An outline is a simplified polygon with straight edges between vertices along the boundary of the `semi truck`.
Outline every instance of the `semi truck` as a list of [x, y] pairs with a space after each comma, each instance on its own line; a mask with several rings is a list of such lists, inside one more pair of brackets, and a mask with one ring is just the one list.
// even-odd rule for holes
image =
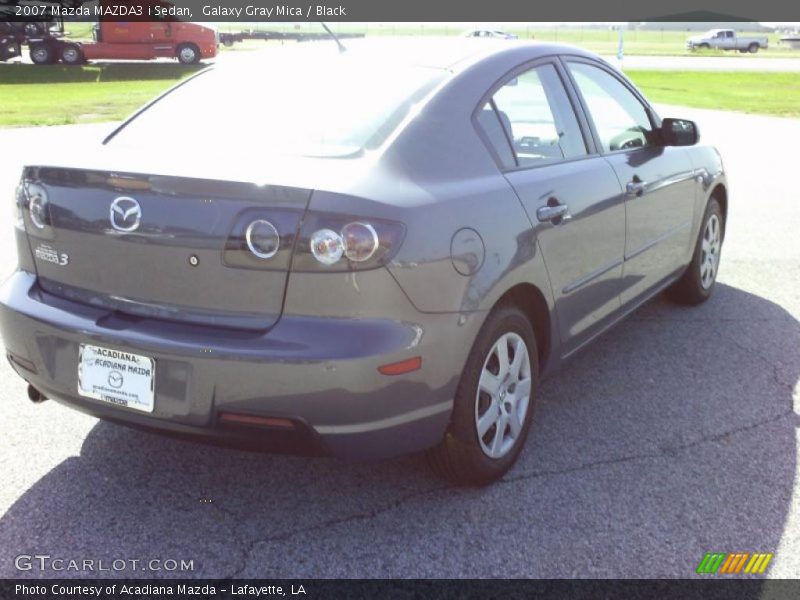
[[47, 36], [40, 39], [29, 38], [30, 59], [36, 64], [49, 64], [60, 61], [66, 64], [80, 64], [88, 61], [102, 59], [148, 60], [159, 58], [175, 58], [183, 64], [191, 64], [217, 56], [217, 31], [209, 26], [188, 22], [163, 20], [159, 21], [101, 21], [93, 27], [93, 42], [82, 42]]
[[734, 30], [730, 29], [712, 29], [702, 34], [688, 38], [686, 42], [686, 49], [692, 51], [699, 49], [708, 49], [712, 48], [724, 50], [737, 50], [741, 52], [746, 52], [755, 53], [768, 47], [768, 37], [752, 37], [738, 36]]
[[[36, 64], [51, 64], [59, 62], [70, 65], [82, 64], [87, 61], [110, 59], [137, 60], [149, 60], [159, 58], [175, 58], [183, 64], [193, 64], [216, 56], [219, 41], [216, 28], [208, 25], [183, 21], [167, 15], [159, 19], [151, 21], [137, 20], [119, 21], [101, 20], [93, 26], [92, 41], [80, 41], [63, 38], [63, 18], [61, 22], [60, 34], [49, 27], [35, 27], [36, 23], [20, 24], [6, 23], [9, 32], [0, 31], [0, 60], [7, 60], [20, 54], [22, 45], [27, 44], [31, 61]], [[159, 0], [151, 0], [150, 3], [168, 7], [173, 5]], [[106, 0], [100, 0], [101, 7]]]

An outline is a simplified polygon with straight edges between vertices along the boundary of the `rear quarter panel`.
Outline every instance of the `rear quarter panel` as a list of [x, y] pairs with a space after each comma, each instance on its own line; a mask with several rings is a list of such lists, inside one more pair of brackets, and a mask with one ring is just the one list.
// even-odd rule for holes
[[411, 187], [417, 201], [425, 204], [424, 210], [409, 211], [406, 216], [407, 234], [403, 247], [388, 267], [416, 307], [422, 312], [488, 311], [507, 290], [519, 283], [530, 283], [538, 287], [552, 308], [550, 286], [531, 223], [516, 193], [500, 171], [473, 124], [472, 115], [484, 95], [498, 79], [520, 64], [537, 58], [541, 54], [523, 46], [509, 45], [509, 51], [481, 60], [459, 71], [391, 145], [384, 158]]

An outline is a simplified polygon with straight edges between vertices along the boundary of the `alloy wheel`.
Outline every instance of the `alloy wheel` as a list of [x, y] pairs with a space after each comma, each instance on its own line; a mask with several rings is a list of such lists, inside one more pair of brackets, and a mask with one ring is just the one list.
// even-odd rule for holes
[[530, 403], [532, 381], [530, 357], [526, 343], [521, 336], [513, 332], [508, 332], [500, 337], [489, 351], [481, 371], [475, 405], [475, 426], [482, 451], [490, 458], [499, 459], [509, 453], [520, 437]]
[[716, 214], [712, 214], [706, 223], [701, 244], [700, 271], [700, 278], [703, 289], [709, 289], [714, 282], [717, 273], [721, 243], [721, 226], [719, 218]]

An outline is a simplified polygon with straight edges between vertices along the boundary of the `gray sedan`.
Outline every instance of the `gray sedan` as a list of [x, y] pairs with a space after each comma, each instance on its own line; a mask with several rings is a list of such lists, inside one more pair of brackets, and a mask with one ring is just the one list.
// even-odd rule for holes
[[686, 120], [661, 118], [625, 76], [592, 54], [563, 45], [463, 39], [425, 42], [351, 42], [345, 53], [325, 42], [277, 51], [267, 61], [205, 70], [147, 105], [88, 153], [42, 158], [24, 169], [16, 199], [19, 268], [0, 290], [0, 328], [13, 369], [29, 383], [30, 400], [52, 399], [93, 415], [128, 425], [279, 450], [371, 459], [425, 450], [433, 467], [456, 483], [478, 485], [498, 479], [514, 464], [531, 429], [540, 379], [624, 316], [664, 289], [677, 301], [694, 305], [708, 299], [715, 285], [729, 197], [720, 156], [713, 147], [699, 145], [697, 126]]

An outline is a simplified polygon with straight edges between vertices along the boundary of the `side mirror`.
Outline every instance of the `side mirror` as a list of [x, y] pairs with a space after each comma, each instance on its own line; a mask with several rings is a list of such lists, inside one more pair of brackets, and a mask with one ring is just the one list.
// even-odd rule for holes
[[665, 146], [688, 146], [695, 145], [699, 139], [699, 130], [697, 126], [693, 121], [682, 119], [664, 118], [662, 121], [661, 130], [662, 140]]

